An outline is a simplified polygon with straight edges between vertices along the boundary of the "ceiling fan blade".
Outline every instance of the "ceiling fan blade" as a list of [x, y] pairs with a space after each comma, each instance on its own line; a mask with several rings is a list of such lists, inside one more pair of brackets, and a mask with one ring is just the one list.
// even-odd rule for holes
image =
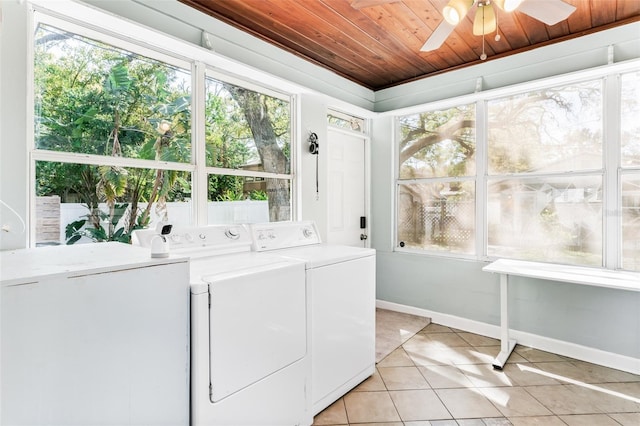
[[438, 49], [444, 42], [452, 32], [456, 25], [449, 24], [446, 20], [443, 20], [427, 40], [420, 50], [424, 52], [432, 51]]
[[561, 21], [566, 19], [576, 10], [575, 6], [566, 3], [561, 0], [524, 0], [516, 10], [526, 14], [550, 26], [554, 25]]
[[388, 3], [392, 3], [402, 1], [400, 0], [352, 0], [351, 2], [351, 6], [355, 9], [359, 9], [376, 6]]

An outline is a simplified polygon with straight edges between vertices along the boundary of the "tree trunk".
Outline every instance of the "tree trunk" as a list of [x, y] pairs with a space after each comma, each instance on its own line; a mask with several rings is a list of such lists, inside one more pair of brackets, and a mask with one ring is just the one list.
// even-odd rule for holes
[[[277, 138], [272, 124], [269, 118], [267, 106], [264, 101], [263, 95], [236, 86], [224, 85], [243, 111], [250, 128], [265, 172], [288, 173], [288, 161], [282, 150], [277, 143]], [[290, 204], [290, 189], [288, 180], [270, 178], [266, 180], [269, 209], [269, 215], [270, 221], [279, 221], [291, 219]]]

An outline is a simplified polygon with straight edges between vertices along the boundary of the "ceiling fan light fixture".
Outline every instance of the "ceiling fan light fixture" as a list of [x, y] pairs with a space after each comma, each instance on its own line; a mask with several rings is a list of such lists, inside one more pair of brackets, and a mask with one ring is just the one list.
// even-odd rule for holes
[[443, 12], [444, 19], [451, 25], [457, 25], [466, 15], [470, 9], [474, 2], [474, 0], [450, 0], [448, 4], [444, 7]]
[[497, 23], [495, 11], [490, 4], [479, 4], [478, 9], [475, 16], [473, 26], [473, 34], [477, 36], [484, 35], [491, 33], [495, 31], [497, 27]]
[[524, 0], [494, 0], [495, 3], [503, 10], [507, 12], [511, 12], [518, 8], [522, 2]]

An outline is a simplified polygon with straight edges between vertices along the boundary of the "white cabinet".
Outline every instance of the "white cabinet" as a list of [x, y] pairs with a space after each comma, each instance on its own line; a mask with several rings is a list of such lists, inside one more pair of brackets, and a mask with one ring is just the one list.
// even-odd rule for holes
[[[92, 253], [83, 253], [81, 246], [42, 248], [2, 254], [1, 371], [2, 425], [187, 425], [189, 409], [189, 309], [188, 262], [182, 259], [151, 260], [147, 250], [116, 243], [102, 243], [83, 248]], [[45, 268], [32, 268], [33, 275], [12, 271], [39, 259], [43, 263], [56, 263], [48, 275]]]

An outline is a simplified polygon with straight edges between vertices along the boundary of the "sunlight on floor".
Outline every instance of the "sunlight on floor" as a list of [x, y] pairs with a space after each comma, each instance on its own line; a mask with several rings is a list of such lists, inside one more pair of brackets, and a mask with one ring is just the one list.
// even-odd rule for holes
[[376, 353], [379, 358], [373, 375], [315, 417], [314, 426], [361, 426], [367, 425], [402, 426], [454, 425], [573, 426], [640, 426], [640, 376], [623, 371], [582, 361], [520, 345], [515, 348], [503, 370], [493, 369], [492, 361], [500, 349], [500, 340], [432, 323], [424, 326], [414, 323], [425, 319], [378, 310]]
[[610, 395], [628, 400], [636, 403], [640, 403], [640, 398], [636, 398], [625, 394], [590, 384], [563, 376], [520, 364], [516, 364], [520, 369], [521, 371], [525, 371], [530, 372], [541, 375], [558, 380], [559, 381], [568, 383], [576, 385], [592, 390], [605, 393]]

